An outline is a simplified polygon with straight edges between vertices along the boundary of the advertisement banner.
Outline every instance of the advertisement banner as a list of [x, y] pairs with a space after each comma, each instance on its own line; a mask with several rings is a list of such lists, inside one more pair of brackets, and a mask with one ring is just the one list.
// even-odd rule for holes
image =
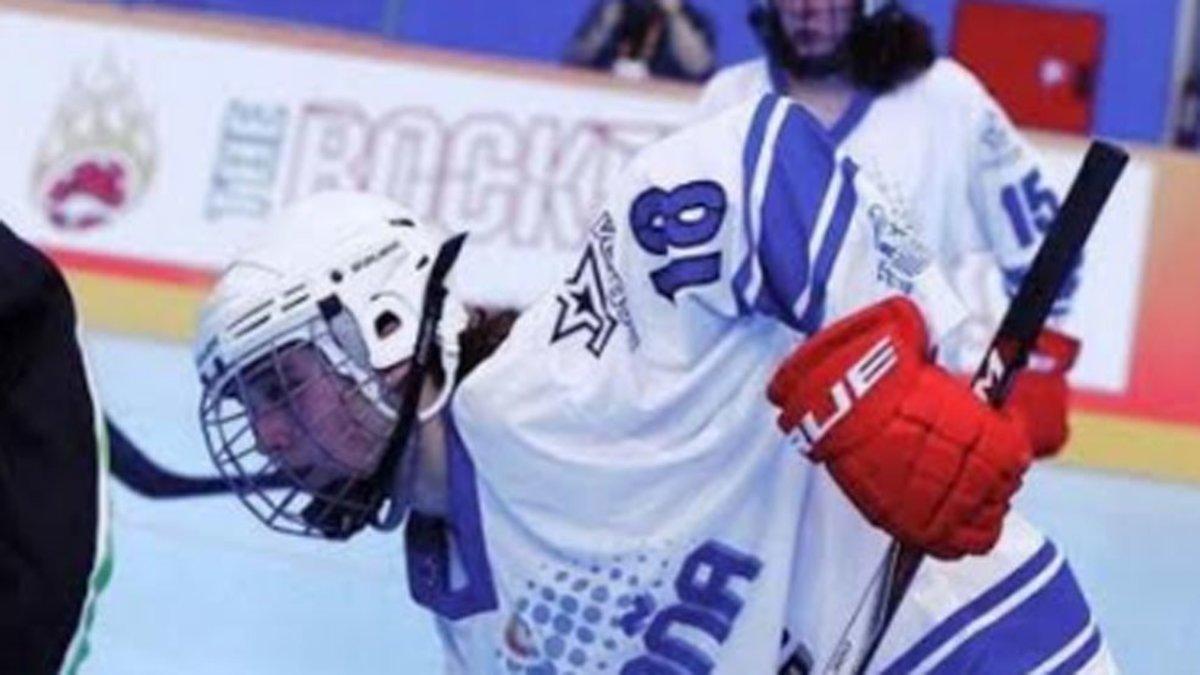
[[[38, 9], [19, 3], [0, 6], [0, 50], [9, 62], [29, 65], [0, 72], [8, 91], [22, 91], [21, 103], [2, 109], [9, 134], [0, 168], [0, 216], [57, 257], [71, 275], [90, 323], [98, 328], [186, 341], [191, 337], [197, 304], [222, 265], [282, 206], [305, 194], [328, 188], [362, 189], [391, 195], [446, 228], [471, 232], [474, 243], [461, 263], [465, 297], [478, 304], [524, 306], [561, 275], [576, 252], [608, 180], [640, 147], [670, 132], [687, 116], [696, 91], [672, 86], [628, 84], [561, 69], [452, 56], [338, 37], [167, 16], [92, 10]], [[1076, 308], [1064, 327], [1086, 344], [1072, 378], [1082, 401], [1076, 458], [1093, 465], [1200, 478], [1200, 405], [1190, 396], [1200, 383], [1200, 369], [1169, 367], [1178, 356], [1197, 354], [1197, 311], [1185, 304], [1196, 286], [1187, 261], [1200, 253], [1189, 217], [1199, 198], [1182, 177], [1196, 176], [1196, 161], [1139, 149], [1102, 218], [1087, 251]], [[1006, 306], [992, 261], [982, 257], [950, 270], [965, 294], [982, 300], [969, 331], [981, 349]], [[1086, 148], [1082, 141], [1036, 135], [1050, 181], [1064, 191]], [[1165, 438], [1186, 457], [1182, 471], [1177, 459], [1152, 459]]]
[[429, 62], [347, 57], [284, 46], [83, 22], [71, 19], [10, 11], [0, 14], [0, 34], [10, 37], [0, 49], [5, 62], [37, 66], [4, 70], [5, 85], [22, 92], [21, 105], [6, 106], [4, 124], [24, 131], [6, 140], [6, 160], [0, 164], [3, 216], [43, 245], [203, 269], [217, 269], [280, 206], [313, 191], [334, 188], [361, 189], [388, 194], [435, 222], [471, 232], [477, 244], [463, 266], [491, 271], [486, 278], [471, 276], [466, 293], [487, 304], [519, 304], [547, 285], [583, 239], [586, 222], [607, 181], [636, 150], [671, 129], [686, 107], [680, 99], [526, 78], [518, 70], [504, 75]]

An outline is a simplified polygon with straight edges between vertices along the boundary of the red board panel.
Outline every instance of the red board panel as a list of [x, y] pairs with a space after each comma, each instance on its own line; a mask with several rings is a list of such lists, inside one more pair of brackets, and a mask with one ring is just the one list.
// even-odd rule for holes
[[1077, 133], [1091, 132], [1095, 84], [1099, 72], [1105, 25], [1101, 16], [1093, 12], [1038, 8], [1010, 2], [969, 0], [959, 5], [953, 43], [953, 54], [979, 76], [1019, 125]]

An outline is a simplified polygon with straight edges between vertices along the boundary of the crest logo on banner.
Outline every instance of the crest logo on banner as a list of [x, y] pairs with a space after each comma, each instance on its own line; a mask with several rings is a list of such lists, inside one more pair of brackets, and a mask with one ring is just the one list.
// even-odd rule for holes
[[39, 146], [32, 173], [33, 197], [52, 224], [65, 230], [85, 230], [107, 224], [134, 205], [144, 193], [155, 172], [157, 145], [152, 117], [138, 97], [132, 75], [122, 70], [110, 53], [94, 66], [77, 69]]

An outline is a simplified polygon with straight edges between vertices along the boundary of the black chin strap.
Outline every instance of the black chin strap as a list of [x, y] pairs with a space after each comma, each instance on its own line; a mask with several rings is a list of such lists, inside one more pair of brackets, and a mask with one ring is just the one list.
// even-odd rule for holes
[[325, 538], [345, 540], [369, 524], [380, 529], [394, 529], [403, 518], [403, 507], [385, 508], [385, 503], [393, 504], [396, 472], [405, 453], [417, 415], [421, 390], [437, 352], [437, 331], [448, 292], [445, 286], [445, 280], [460, 252], [467, 234], [455, 235], [442, 244], [433, 263], [423, 296], [422, 312], [410, 369], [407, 375], [396, 422], [390, 434], [379, 465], [371, 476], [346, 486], [341, 492], [355, 506], [315, 496], [302, 512], [305, 521], [320, 531]]
[[421, 390], [437, 353], [437, 331], [442, 317], [447, 291], [444, 282], [460, 253], [467, 235], [463, 233], [450, 238], [441, 246], [433, 263], [424, 293], [422, 314], [410, 370], [407, 376], [397, 421], [389, 437], [387, 446], [379, 466], [371, 479], [377, 489], [376, 501], [368, 510], [373, 525], [383, 528], [395, 527], [399, 520], [394, 514], [385, 513], [381, 519], [380, 513], [384, 501], [390, 502], [396, 498], [393, 493], [395, 474], [408, 444], [416, 420]]

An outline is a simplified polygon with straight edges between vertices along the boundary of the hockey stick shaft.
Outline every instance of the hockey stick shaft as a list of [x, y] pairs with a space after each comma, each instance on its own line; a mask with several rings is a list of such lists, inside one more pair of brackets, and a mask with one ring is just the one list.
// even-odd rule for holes
[[[161, 466], [147, 455], [111, 418], [106, 416], [105, 421], [109, 444], [111, 463], [110, 472], [128, 488], [145, 497], [158, 499], [206, 496], [233, 493], [233, 489], [225, 479], [219, 476], [193, 476], [180, 474]], [[283, 487], [288, 484], [280, 477], [266, 476], [260, 479], [264, 488]]]
[[[972, 390], [994, 408], [1000, 408], [1004, 403], [1016, 374], [1023, 368], [1062, 287], [1074, 268], [1102, 210], [1128, 161], [1128, 154], [1117, 146], [1096, 140], [1091, 145], [1060, 209], [1006, 313], [972, 381]], [[866, 673], [924, 559], [923, 551], [893, 542], [889, 551], [891, 570], [885, 581], [881, 610], [876, 615], [876, 624], [855, 673], [859, 675]]]

